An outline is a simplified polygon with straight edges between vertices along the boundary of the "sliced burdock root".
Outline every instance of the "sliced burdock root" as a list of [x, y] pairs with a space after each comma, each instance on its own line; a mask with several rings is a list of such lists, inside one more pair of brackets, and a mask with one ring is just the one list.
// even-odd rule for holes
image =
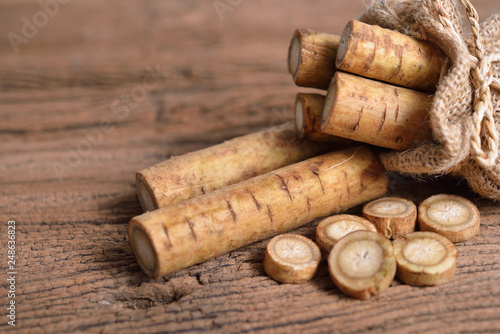
[[334, 215], [321, 220], [316, 229], [316, 242], [324, 254], [329, 254], [333, 246], [343, 237], [349, 233], [360, 230], [366, 230], [374, 232], [377, 232], [376, 227], [369, 221], [363, 218], [353, 215], [344, 214], [340, 215]]
[[270, 277], [277, 281], [284, 283], [303, 283], [309, 281], [316, 274], [321, 258], [321, 252], [317, 245], [311, 240], [303, 236], [294, 234], [283, 234], [273, 238], [267, 245], [264, 257], [264, 270]]
[[406, 235], [405, 237], [394, 241], [394, 248], [397, 264], [397, 276], [400, 281], [407, 284], [420, 286], [425, 285], [439, 285], [448, 282], [453, 278], [456, 266], [457, 252], [455, 245], [447, 238], [439, 234], [432, 232], [415, 232]]
[[389, 239], [378, 233], [369, 231], [357, 231], [348, 234], [337, 242], [328, 256], [328, 263], [330, 275], [332, 279], [339, 289], [345, 293], [355, 298], [363, 300], [367, 299], [384, 291], [391, 283], [395, 275], [396, 269], [396, 263], [392, 245]]
[[408, 233], [414, 232], [417, 218], [417, 209], [414, 203], [406, 199], [394, 197], [384, 197], [371, 202], [365, 205], [362, 210], [363, 216], [375, 225], [378, 231], [389, 238], [394, 238], [401, 237]]
[[419, 205], [419, 212], [418, 219], [420, 231], [430, 231], [438, 233], [444, 236], [453, 242], [459, 242], [468, 240], [477, 235], [480, 228], [480, 215], [476, 206], [470, 201], [460, 196], [444, 194], [438, 194], [430, 197]]

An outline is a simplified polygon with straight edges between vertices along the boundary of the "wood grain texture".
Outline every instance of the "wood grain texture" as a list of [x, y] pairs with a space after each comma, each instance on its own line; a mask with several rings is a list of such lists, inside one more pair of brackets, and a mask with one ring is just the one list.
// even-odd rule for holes
[[[190, 332], [279, 333], [301, 332], [386, 333], [461, 333], [500, 332], [500, 208], [497, 203], [480, 199], [469, 191], [463, 181], [446, 178], [419, 182], [392, 175], [390, 195], [405, 197], [418, 203], [436, 192], [459, 193], [479, 205], [482, 221], [479, 236], [458, 245], [457, 274], [451, 282], [441, 287], [415, 288], [396, 282], [380, 297], [362, 302], [346, 297], [332, 284], [324, 261], [316, 278], [303, 285], [279, 284], [265, 275], [261, 262], [268, 239], [154, 281], [139, 270], [126, 236], [128, 220], [142, 211], [135, 193], [134, 172], [179, 154], [189, 152], [293, 118], [292, 109], [296, 89], [287, 71], [286, 56], [290, 36], [298, 26], [340, 35], [345, 23], [363, 10], [363, 3], [319, 0], [312, 5], [304, 1], [244, 1], [220, 18], [211, 1], [99, 1], [70, 1], [15, 53], [6, 35], [10, 32], [21, 34], [23, 16], [30, 20], [41, 8], [36, 0], [0, 2], [0, 205], [0, 243], [3, 256], [0, 265], [1, 332], [38, 333]], [[16, 328], [7, 325], [6, 243], [7, 220], [16, 220], [17, 234]], [[165, 78], [129, 107], [126, 117], [111, 109], [136, 93], [148, 74], [147, 69], [159, 67]], [[485, 0], [474, 2], [482, 19], [494, 10], [494, 2]], [[294, 232], [313, 238], [316, 222]], [[360, 215], [360, 207], [348, 211]]]

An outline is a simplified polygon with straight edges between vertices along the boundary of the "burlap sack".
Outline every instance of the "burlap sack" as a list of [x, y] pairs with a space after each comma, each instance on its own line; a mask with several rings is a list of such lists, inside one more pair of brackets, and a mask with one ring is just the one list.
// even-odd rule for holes
[[499, 145], [498, 134], [500, 130], [500, 93], [499, 89], [500, 65], [500, 14], [495, 14], [479, 25], [477, 15], [468, 0], [461, 0], [461, 4], [452, 0], [374, 0], [364, 13], [359, 17], [360, 21], [396, 30], [419, 39], [427, 40], [441, 48], [447, 55], [449, 59], [445, 65], [430, 110], [429, 117], [434, 139], [415, 148], [402, 152], [381, 153], [381, 159], [386, 169], [414, 175], [454, 173], [466, 179], [475, 192], [487, 198], [500, 199], [500, 159], [498, 155]]

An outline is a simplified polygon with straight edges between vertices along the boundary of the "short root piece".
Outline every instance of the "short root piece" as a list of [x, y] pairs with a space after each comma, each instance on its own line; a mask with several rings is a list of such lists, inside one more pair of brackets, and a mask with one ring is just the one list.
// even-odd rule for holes
[[324, 254], [328, 254], [336, 243], [344, 236], [352, 232], [360, 230], [366, 230], [374, 232], [377, 232], [376, 227], [369, 221], [361, 217], [345, 214], [340, 215], [334, 215], [321, 220], [316, 229], [316, 242]]
[[321, 259], [321, 255], [320, 250], [316, 244], [311, 240], [303, 236], [294, 234], [285, 234], [274, 237], [268, 244], [264, 256], [264, 269], [267, 274], [275, 280], [284, 283], [305, 283], [314, 277]]
[[429, 108], [432, 98], [428, 94], [384, 83], [343, 72], [337, 71], [332, 80], [326, 96], [322, 114], [321, 132], [328, 134], [395, 150], [405, 150], [413, 147], [424, 141], [432, 141], [432, 131], [429, 124]]
[[389, 238], [395, 238], [403, 236], [414, 231], [417, 218], [417, 208], [413, 202], [402, 198], [392, 197], [386, 197], [371, 202], [365, 205], [362, 210], [363, 216], [375, 225], [378, 231]]
[[369, 231], [357, 231], [348, 234], [337, 242], [328, 256], [328, 263], [330, 275], [332, 279], [339, 289], [345, 293], [355, 298], [363, 300], [379, 294], [388, 288], [394, 277], [396, 272], [396, 263], [393, 248], [390, 240], [378, 233]]
[[448, 238], [453, 242], [460, 242], [468, 240], [472, 238], [478, 234], [480, 227], [480, 215], [476, 206], [470, 201], [460, 196], [443, 194], [439, 194], [430, 197], [419, 205], [419, 212], [418, 219], [420, 231], [430, 231], [438, 233]]
[[385, 29], [375, 25], [369, 25], [352, 19], [347, 25], [341, 37], [336, 56], [336, 65], [337, 69], [400, 86], [430, 92], [435, 92], [445, 55], [437, 48], [426, 42], [417, 40], [393, 30]]
[[339, 36], [332, 35], [307, 29], [297, 29], [293, 35], [290, 44], [288, 56], [288, 63], [289, 71], [293, 78], [297, 86], [316, 88], [326, 90], [336, 70], [335, 65], [336, 54], [340, 38]]
[[397, 276], [400, 281], [407, 284], [420, 286], [425, 285], [439, 285], [448, 282], [453, 278], [456, 266], [457, 250], [455, 246], [450, 240], [439, 234], [432, 232], [415, 232], [407, 235], [403, 238], [394, 241], [394, 248], [397, 264]]

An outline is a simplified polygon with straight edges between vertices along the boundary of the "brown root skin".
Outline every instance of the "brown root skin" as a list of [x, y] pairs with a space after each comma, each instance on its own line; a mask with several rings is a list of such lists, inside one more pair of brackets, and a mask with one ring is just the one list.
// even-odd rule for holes
[[328, 255], [333, 247], [341, 238], [349, 233], [360, 230], [366, 230], [374, 232], [377, 232], [376, 227], [369, 221], [361, 217], [345, 214], [340, 215], [336, 215], [328, 217], [320, 221], [316, 229], [316, 242], [323, 254]]
[[347, 25], [340, 39], [336, 60], [336, 67], [340, 70], [396, 85], [427, 92], [435, 92], [445, 57], [442, 51], [427, 42], [420, 41], [396, 31], [385, 29], [375, 25], [369, 25], [352, 19]]
[[313, 141], [321, 141], [330, 142], [347, 146], [353, 145], [353, 142], [347, 139], [342, 138], [323, 133], [321, 130], [321, 121], [322, 113], [325, 97], [325, 95], [305, 93], [298, 93], [296, 96], [294, 108], [295, 122], [297, 133], [300, 138], [304, 138]]
[[194, 152], [172, 158], [149, 168], [142, 170], [136, 174], [137, 191], [142, 207], [145, 212], [175, 204], [191, 198], [197, 197], [221, 188], [311, 157], [326, 152], [332, 148], [326, 143], [319, 143], [298, 139], [294, 126], [292, 122], [233, 139], [217, 145]]
[[[385, 171], [379, 163], [376, 155], [368, 147], [354, 147], [312, 158], [277, 170], [171, 206], [143, 214], [132, 219], [129, 224], [129, 238], [136, 257], [146, 273], [153, 277], [160, 277], [249, 244], [296, 228], [321, 217], [327, 216], [384, 195], [387, 190]], [[145, 238], [140, 238], [140, 246], [136, 237], [139, 230]], [[152, 254], [156, 259], [149, 259]]]
[[285, 234], [274, 237], [268, 244], [264, 256], [263, 266], [266, 273], [275, 280], [284, 283], [299, 284], [304, 283], [310, 280], [315, 276], [319, 264], [321, 260], [321, 252], [317, 245], [311, 240], [303, 236], [294, 234]]
[[436, 285], [447, 283], [453, 278], [456, 266], [457, 250], [453, 243], [445, 237], [439, 234], [432, 232], [415, 232], [407, 235], [403, 238], [394, 240], [394, 248], [397, 264], [397, 276], [400, 281], [404, 283], [417, 286]]
[[321, 131], [328, 134], [371, 144], [376, 146], [399, 150], [408, 149], [424, 141], [432, 140], [432, 132], [428, 123], [428, 108], [431, 102], [431, 97], [427, 94], [400, 87], [390, 85], [338, 71], [332, 80], [326, 97], [322, 115]]
[[375, 225], [379, 233], [381, 233], [387, 237], [392, 239], [402, 237], [407, 234], [415, 231], [417, 216], [417, 208], [413, 202], [402, 198], [390, 197], [385, 197], [373, 201], [364, 205], [362, 212], [364, 217]]
[[292, 75], [297, 86], [315, 88], [326, 90], [335, 72], [335, 67], [336, 51], [341, 37], [324, 33], [308, 29], [297, 29], [294, 33], [291, 40], [288, 55], [288, 65], [289, 71]]
[[478, 234], [480, 229], [480, 214], [476, 206], [470, 201], [460, 196], [444, 194], [438, 194], [430, 197], [421, 203], [419, 207], [418, 221], [420, 230], [425, 231], [437, 232], [455, 243], [469, 240]]
[[396, 262], [392, 245], [390, 241], [382, 235], [378, 233], [369, 231], [355, 231], [347, 235], [338, 241], [333, 248], [328, 257], [328, 263], [330, 275], [337, 287], [343, 292], [357, 299], [364, 300], [368, 299], [379, 294], [387, 289], [394, 278], [396, 271]]

